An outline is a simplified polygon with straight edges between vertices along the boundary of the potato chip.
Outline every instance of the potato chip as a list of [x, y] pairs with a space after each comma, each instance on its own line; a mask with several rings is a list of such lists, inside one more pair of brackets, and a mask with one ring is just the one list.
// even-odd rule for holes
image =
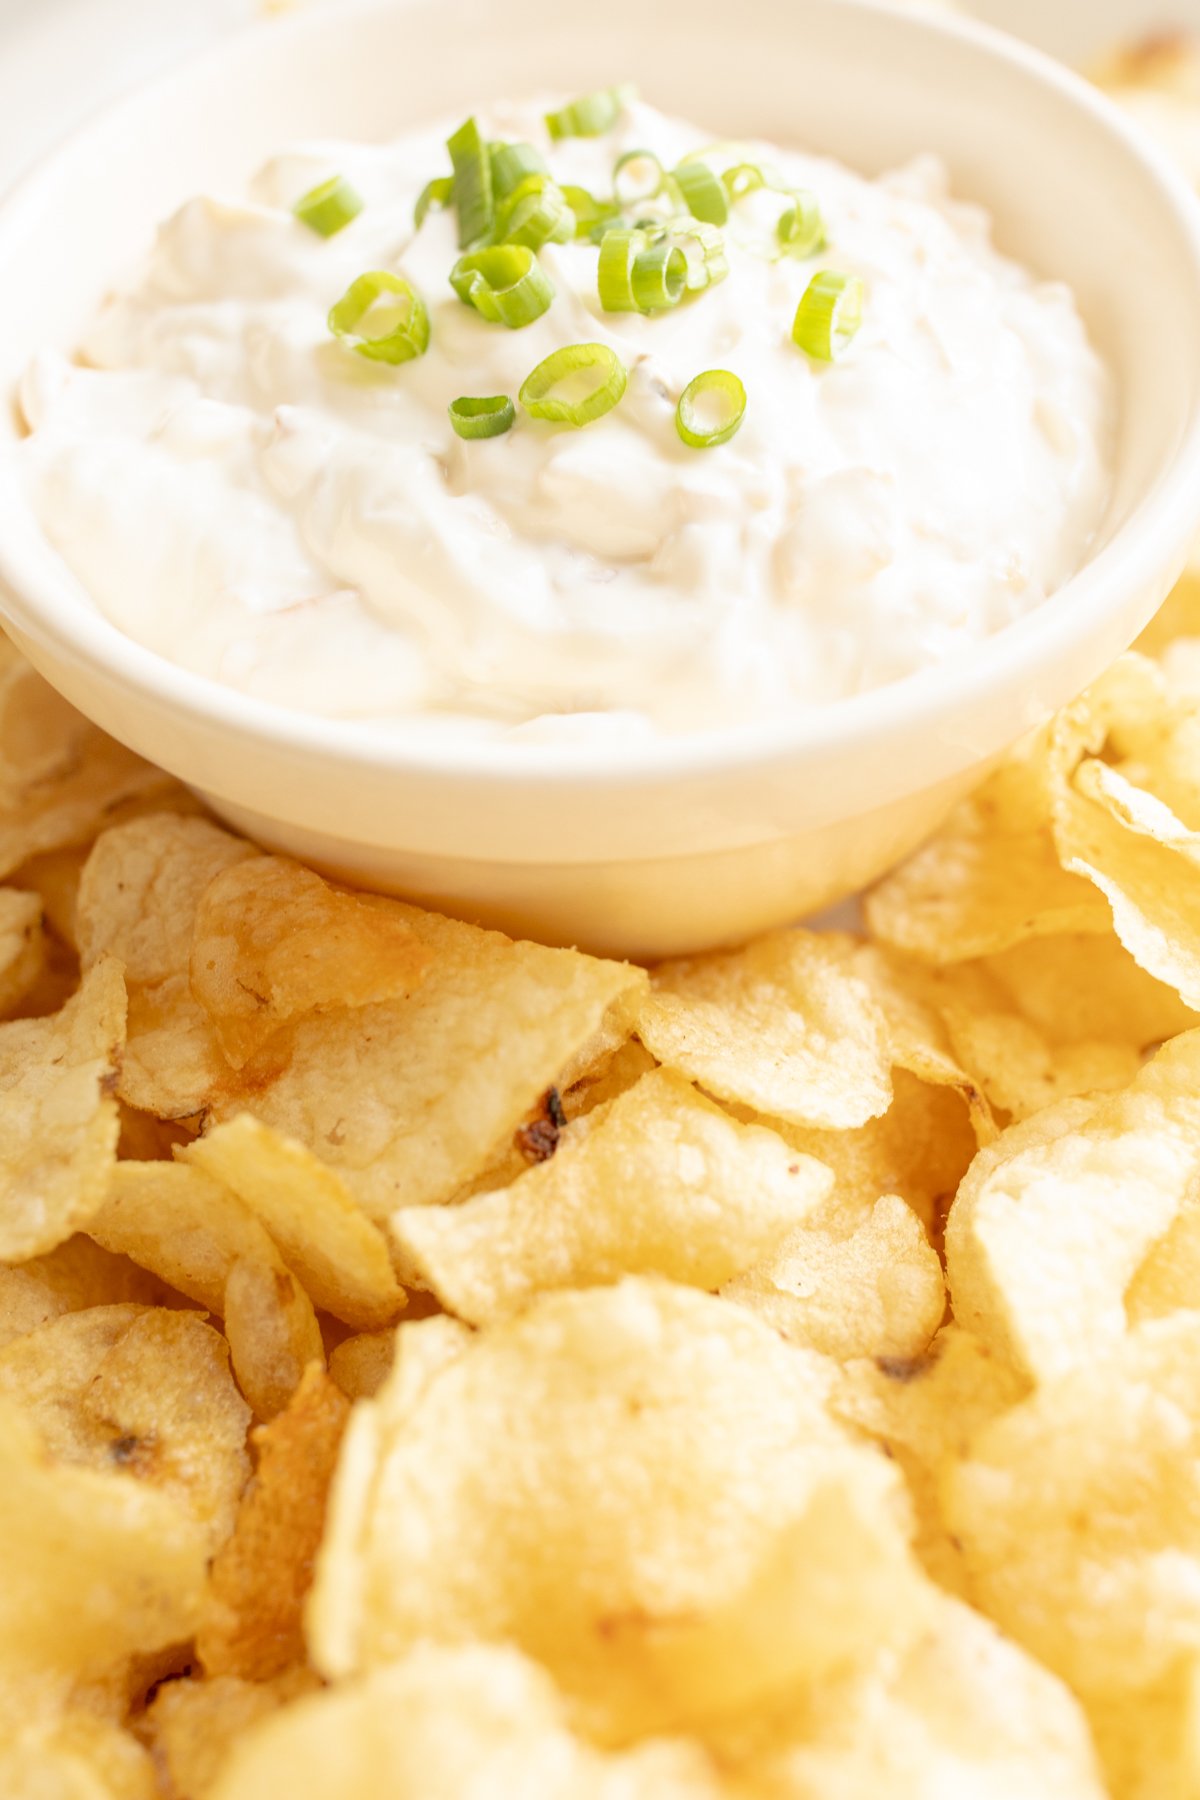
[[193, 1140], [199, 1125], [195, 1120], [174, 1120], [160, 1121], [150, 1114], [140, 1112], [118, 1101], [120, 1128], [117, 1150], [118, 1161], [171, 1161], [177, 1148], [182, 1148]]
[[271, 1059], [274, 1043], [229, 1083], [215, 1110], [222, 1120], [248, 1110], [278, 1133], [293, 1136], [338, 1172], [363, 1210], [382, 1226], [398, 1206], [444, 1201], [484, 1166], [583, 1047], [592, 1043], [611, 1005], [646, 984], [643, 970], [511, 939], [388, 901], [432, 956], [422, 987], [407, 999], [304, 1017], [289, 1028], [287, 1067]]
[[442, 1318], [400, 1328], [397, 1368], [375, 1400], [359, 1403], [347, 1434], [309, 1613], [309, 1647], [325, 1674], [341, 1675], [397, 1657], [421, 1638], [510, 1640], [544, 1662], [578, 1700], [591, 1728], [618, 1740], [711, 1705], [722, 1669], [746, 1705], [751, 1697], [733, 1669], [739, 1644], [759, 1687], [853, 1652], [820, 1612], [793, 1605], [781, 1619], [774, 1586], [763, 1580], [789, 1529], [822, 1508], [864, 1521], [837, 1540], [824, 1526], [792, 1535], [791, 1591], [811, 1595], [839, 1569], [848, 1591], [863, 1594], [851, 1628], [858, 1643], [874, 1644], [916, 1614], [920, 1581], [907, 1554], [905, 1514], [894, 1470], [847, 1439], [825, 1411], [826, 1365], [792, 1348], [737, 1307], [661, 1280], [630, 1277], [614, 1287], [549, 1295], [476, 1339]]
[[66, 1313], [125, 1303], [160, 1304], [164, 1294], [163, 1284], [126, 1257], [109, 1253], [88, 1237], [78, 1234], [44, 1255], [14, 1267], [0, 1266], [0, 1348]]
[[1034, 938], [989, 960], [985, 966], [990, 976], [1001, 985], [1009, 1000], [1043, 1033], [1067, 1044], [1093, 1039], [1127, 1043], [1143, 1051], [1200, 1024], [1200, 1015], [1187, 1008], [1174, 990], [1143, 971], [1115, 936], [1111, 933]]
[[233, 1675], [260, 1682], [271, 1678], [304, 1660], [301, 1614], [324, 1524], [327, 1495], [349, 1409], [345, 1397], [319, 1367], [311, 1366], [284, 1412], [252, 1435], [257, 1454], [257, 1470], [241, 1502], [234, 1531], [214, 1562], [205, 1613], [197, 1644], [199, 1658], [209, 1675]]
[[79, 991], [62, 1012], [45, 1019], [13, 1021], [0, 1025], [0, 1261], [17, 1262], [51, 1249], [72, 1235], [101, 1205], [114, 1156], [119, 1121], [111, 1090], [117, 1076], [125, 1030], [125, 992], [120, 963], [105, 957], [92, 968]]
[[762, 1800], [921, 1800], [958, 1794], [980, 1800], [1104, 1800], [1105, 1791], [1084, 1716], [1069, 1690], [966, 1606], [942, 1596], [924, 1633], [901, 1657], [889, 1654], [865, 1672], [818, 1685], [795, 1697], [780, 1733], [785, 1741], [751, 1757], [744, 1790]]
[[890, 1064], [883, 1021], [865, 986], [848, 967], [854, 941], [800, 931], [779, 931], [756, 940], [743, 950], [666, 964], [656, 972], [654, 990], [643, 999], [638, 1018], [638, 1034], [657, 1060], [677, 1069], [720, 1098], [799, 1125], [833, 1129], [855, 1128], [886, 1112], [891, 1099]]
[[19, 1406], [40, 1430], [47, 1452], [59, 1461], [111, 1472], [163, 1490], [202, 1531], [211, 1549], [224, 1541], [232, 1528], [236, 1506], [250, 1470], [244, 1446], [249, 1414], [230, 1377], [226, 1347], [221, 1337], [195, 1314], [123, 1305], [68, 1314], [11, 1343], [0, 1355], [0, 1398]]
[[1128, 1320], [1134, 1325], [1187, 1310], [1196, 1310], [1200, 1301], [1200, 1191], [1192, 1183], [1184, 1194], [1180, 1209], [1166, 1232], [1153, 1244], [1125, 1292], [1125, 1309]]
[[392, 1370], [395, 1356], [395, 1332], [390, 1329], [375, 1332], [361, 1333], [346, 1339], [330, 1352], [328, 1365], [329, 1375], [350, 1401], [374, 1396]]
[[13, 1800], [158, 1800], [159, 1791], [152, 1762], [144, 1748], [129, 1734], [102, 1720], [77, 1712], [58, 1722], [40, 1721], [22, 1724], [0, 1744], [0, 1791]]
[[170, 1119], [201, 1111], [227, 1070], [203, 1009], [191, 996], [187, 974], [194, 917], [200, 897], [216, 873], [255, 854], [252, 847], [200, 819], [153, 815], [106, 832], [97, 842], [83, 871], [76, 905], [81, 958], [86, 969], [107, 951], [122, 957], [130, 997], [129, 1034], [118, 1092], [128, 1104]]
[[788, 1340], [841, 1360], [863, 1356], [915, 1356], [926, 1348], [942, 1321], [946, 1300], [941, 1265], [917, 1217], [899, 1196], [884, 1196], [877, 1201], [868, 1219], [847, 1237], [816, 1226], [794, 1232], [776, 1254], [722, 1288], [724, 1297], [750, 1310]]
[[199, 1619], [206, 1559], [205, 1532], [175, 1497], [125, 1475], [54, 1462], [43, 1448], [32, 1421], [6, 1399], [0, 1402], [0, 1624], [0, 1674], [7, 1682], [41, 1680], [64, 1692], [74, 1683], [100, 1677], [121, 1666], [130, 1655], [177, 1643], [190, 1635]]
[[395, 908], [332, 886], [316, 874], [287, 858], [259, 856], [226, 869], [207, 887], [197, 907], [190, 965], [191, 992], [208, 1014], [227, 1061], [239, 1069], [286, 1023], [306, 1013], [407, 997], [418, 987], [432, 955]]
[[34, 985], [44, 966], [46, 954], [45, 941], [41, 927], [41, 904], [36, 896], [13, 888], [0, 888], [0, 1017], [8, 1016]]
[[1200, 90], [1200, 50], [1194, 37], [1181, 30], [1155, 32], [1124, 46], [1094, 70], [1093, 75], [1123, 109], [1130, 113], [1178, 161], [1191, 182], [1200, 185], [1200, 146], [1197, 129], [1198, 94]]
[[359, 1209], [342, 1179], [299, 1142], [280, 1135], [247, 1114], [217, 1126], [179, 1153], [184, 1164], [220, 1179], [260, 1221], [318, 1306], [348, 1324], [369, 1329], [394, 1318], [405, 1304], [384, 1235]]
[[77, 951], [76, 908], [78, 889], [90, 846], [76, 846], [35, 857], [20, 867], [13, 877], [15, 887], [39, 896], [45, 921], [65, 946]]
[[616, 1099], [566, 1130], [553, 1156], [531, 1168], [512, 1186], [453, 1207], [401, 1209], [391, 1219], [400, 1275], [406, 1285], [431, 1288], [445, 1307], [473, 1323], [484, 1323], [521, 1308], [541, 1289], [596, 1285], [629, 1273], [654, 1273], [710, 1290], [768, 1254], [829, 1194], [833, 1178], [825, 1167], [795, 1153], [773, 1132], [735, 1122], [672, 1071], [657, 1069]]
[[609, 1755], [572, 1736], [561, 1701], [546, 1674], [509, 1647], [468, 1646], [455, 1649], [429, 1645], [353, 1684], [301, 1701], [274, 1715], [238, 1744], [212, 1794], [212, 1800], [260, 1800], [264, 1794], [285, 1790], [292, 1800], [328, 1800], [329, 1795], [355, 1795], [368, 1800], [462, 1800], [467, 1794], [504, 1796], [504, 1800], [717, 1800], [724, 1791], [712, 1767], [697, 1746], [663, 1740]]
[[978, 1433], [942, 1482], [947, 1520], [963, 1546], [975, 1599], [1005, 1630], [1092, 1703], [1159, 1683], [1183, 1654], [1195, 1654], [1200, 1637], [1200, 1318], [1194, 1311], [1142, 1326], [1123, 1341], [1093, 1356]]
[[1200, 1657], [1193, 1655], [1181, 1659], [1159, 1684], [1124, 1696], [1107, 1695], [1091, 1710], [1093, 1734], [1105, 1771], [1110, 1793], [1124, 1800], [1192, 1800], [1200, 1780]]
[[[304, 1668], [295, 1668], [269, 1682], [253, 1683], [229, 1676], [206, 1679], [189, 1678], [167, 1681], [158, 1689], [139, 1725], [152, 1745], [156, 1764], [165, 1774], [168, 1795], [194, 1800], [206, 1800], [235, 1743], [262, 1719], [319, 1686], [317, 1678]], [[276, 1792], [274, 1782], [267, 1793]]]
[[312, 1304], [293, 1274], [282, 1266], [275, 1268], [259, 1260], [247, 1258], [236, 1261], [227, 1280], [223, 1305], [224, 1330], [236, 1379], [258, 1420], [272, 1420], [288, 1406], [309, 1366], [325, 1369], [324, 1344]]
[[1200, 1032], [1171, 1041], [1123, 1093], [1098, 1099], [1066, 1101], [1009, 1130], [971, 1166], [952, 1209], [946, 1233], [947, 1272], [956, 1319], [1034, 1380], [1044, 1380], [1086, 1360], [1125, 1334], [1124, 1290], [1155, 1241], [1167, 1231], [1200, 1167]]

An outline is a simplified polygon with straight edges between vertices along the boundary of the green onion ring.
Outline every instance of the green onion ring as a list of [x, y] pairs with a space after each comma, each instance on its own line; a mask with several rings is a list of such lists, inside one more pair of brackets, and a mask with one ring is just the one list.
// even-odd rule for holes
[[864, 283], [860, 277], [826, 270], [814, 275], [799, 303], [792, 330], [793, 341], [809, 356], [817, 360], [835, 361], [842, 355], [861, 325], [865, 293]]
[[450, 273], [450, 283], [461, 300], [475, 308], [485, 320], [515, 329], [526, 326], [548, 311], [556, 289], [528, 246], [506, 244], [486, 247], [461, 257]]
[[489, 439], [507, 433], [515, 424], [515, 408], [509, 396], [477, 397], [462, 396], [449, 404], [448, 413], [453, 429], [460, 438], [467, 440]]
[[[533, 417], [580, 428], [604, 416], [618, 404], [625, 391], [628, 373], [615, 352], [605, 345], [590, 343], [566, 347], [553, 352], [532, 371], [522, 386], [519, 397], [523, 406]], [[555, 389], [586, 370], [596, 370], [596, 385], [579, 400], [569, 400], [555, 395]]]
[[700, 160], [679, 165], [673, 172], [673, 178], [679, 189], [686, 208], [695, 218], [714, 226], [720, 226], [726, 223], [729, 211], [728, 194], [723, 184], [708, 165]]
[[[428, 312], [420, 295], [406, 278], [389, 271], [369, 271], [358, 278], [328, 313], [328, 329], [346, 346], [367, 359], [398, 365], [421, 356], [428, 347], [430, 332]], [[371, 323], [369, 316], [376, 303], [386, 296], [393, 296], [393, 302], [387, 305], [387, 329], [374, 332], [360, 328]]]
[[576, 185], [566, 184], [560, 189], [575, 217], [575, 236], [577, 240], [595, 239], [619, 220], [619, 212], [611, 202], [598, 200], [589, 190]]
[[533, 145], [523, 142], [489, 144], [493, 194], [497, 201], [506, 197], [530, 175], [548, 175], [549, 171], [542, 155]]
[[680, 247], [664, 237], [650, 244], [636, 255], [632, 275], [632, 293], [637, 310], [644, 313], [669, 309], [679, 304], [687, 289], [689, 266], [686, 255]]
[[577, 99], [563, 108], [545, 115], [546, 126], [553, 142], [572, 137], [601, 137], [612, 129], [625, 105], [635, 96], [635, 90], [628, 86], [607, 88]]
[[715, 227], [700, 221], [678, 225], [671, 235], [673, 241], [683, 252], [688, 263], [687, 290], [691, 293], [699, 292], [724, 280], [729, 273], [729, 265], [725, 252], [723, 235]]
[[825, 245], [825, 229], [820, 207], [814, 195], [806, 190], [797, 190], [791, 195], [793, 203], [780, 217], [777, 228], [778, 238], [782, 248], [789, 254], [802, 259], [814, 254]]
[[575, 217], [561, 190], [548, 174], [531, 174], [523, 179], [498, 208], [493, 233], [493, 242], [523, 245], [535, 251], [548, 242], [570, 242], [576, 233]]
[[638, 229], [607, 230], [601, 240], [598, 270], [598, 287], [601, 306], [607, 312], [634, 312], [640, 310], [634, 291], [634, 271], [637, 258], [646, 249], [648, 241], [645, 233]]
[[[656, 197], [663, 189], [665, 173], [661, 160], [651, 151], [640, 149], [624, 153], [614, 165], [612, 180], [613, 195], [618, 209], [637, 206]], [[639, 165], [645, 165], [647, 177], [639, 182], [637, 172]]]
[[414, 223], [417, 230], [421, 228], [430, 210], [434, 208], [441, 210], [447, 208], [453, 203], [454, 193], [454, 178], [450, 176], [431, 179], [427, 182], [416, 203], [414, 210]]
[[[747, 401], [745, 389], [737, 375], [725, 370], [709, 370], [695, 377], [684, 390], [677, 408], [676, 423], [679, 436], [687, 446], [698, 449], [712, 448], [728, 442], [740, 428], [744, 418]], [[705, 395], [720, 397], [724, 402], [724, 423], [711, 427], [701, 426], [698, 403]]]
[[293, 212], [299, 220], [319, 235], [328, 238], [337, 234], [362, 212], [364, 203], [360, 195], [342, 175], [335, 176], [306, 192], [294, 205]]
[[454, 199], [458, 214], [458, 242], [461, 249], [489, 236], [493, 226], [494, 204], [490, 156], [475, 119], [471, 117], [448, 139], [447, 146], [454, 169]]
[[730, 201], [735, 203], [750, 193], [770, 185], [764, 172], [760, 165], [745, 162], [724, 170], [721, 179]]

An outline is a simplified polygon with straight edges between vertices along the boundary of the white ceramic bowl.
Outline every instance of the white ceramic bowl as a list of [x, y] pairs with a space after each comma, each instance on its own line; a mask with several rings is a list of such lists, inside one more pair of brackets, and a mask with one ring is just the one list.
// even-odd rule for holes
[[1068, 280], [1120, 382], [1122, 407], [1117, 488], [1101, 541], [1087, 565], [1055, 599], [966, 658], [796, 722], [618, 749], [470, 746], [414, 755], [375, 741], [367, 729], [271, 709], [171, 666], [126, 639], [102, 618], [28, 520], [9, 508], [0, 519], [0, 607], [13, 635], [50, 680], [107, 730], [192, 784], [239, 829], [336, 871], [521, 933], [613, 951], [660, 955], [736, 938], [822, 906], [868, 883], [930, 830], [998, 752], [1099, 674], [1150, 617], [1181, 567], [1200, 509], [1200, 211], [1182, 183], [1096, 94], [1039, 55], [977, 26], [892, 11], [870, 0], [740, 0], [736, 8], [676, 0], [608, 0], [598, 9], [575, 0], [379, 0], [271, 23], [229, 42], [111, 110], [75, 135], [0, 208], [0, 387], [9, 388], [40, 343], [72, 344], [111, 282], [142, 250], [156, 222], [192, 191], [241, 185], [261, 159], [290, 139], [327, 133], [379, 138], [499, 94], [635, 78], [655, 102], [708, 122], [716, 132], [803, 141], [873, 173], [928, 147], [947, 158], [957, 190], [992, 210], [1001, 246], [1044, 273]]

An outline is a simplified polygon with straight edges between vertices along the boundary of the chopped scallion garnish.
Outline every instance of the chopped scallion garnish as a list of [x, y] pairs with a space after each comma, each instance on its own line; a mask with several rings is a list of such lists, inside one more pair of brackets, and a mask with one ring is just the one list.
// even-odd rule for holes
[[336, 235], [361, 213], [364, 203], [361, 197], [349, 182], [341, 175], [336, 175], [305, 193], [295, 204], [293, 210], [299, 220], [319, 235], [326, 238]]
[[792, 193], [792, 204], [780, 217], [777, 228], [778, 239], [782, 247], [788, 254], [803, 258], [814, 254], [825, 245], [825, 233], [823, 217], [815, 196], [806, 190], [799, 190]]
[[416, 229], [420, 229], [430, 210], [434, 208], [441, 210], [447, 208], [453, 203], [454, 193], [454, 178], [449, 176], [431, 179], [422, 190], [414, 209], [414, 221]]
[[742, 425], [747, 403], [745, 388], [737, 376], [726, 370], [711, 370], [698, 375], [685, 389], [678, 404], [676, 422], [680, 439], [690, 447], [699, 449], [715, 447], [728, 442]]
[[528, 246], [506, 244], [484, 248], [461, 257], [451, 271], [450, 282], [459, 298], [476, 309], [484, 319], [516, 329], [526, 326], [546, 312], [553, 300], [555, 291], [550, 279]]
[[688, 209], [695, 218], [715, 226], [723, 225], [727, 221], [729, 208], [726, 189], [708, 165], [700, 160], [681, 164], [672, 174]]
[[515, 410], [512, 400], [507, 396], [481, 397], [464, 397], [452, 401], [448, 410], [453, 429], [459, 437], [468, 440], [481, 440], [503, 435], [511, 429], [515, 421]]
[[623, 154], [615, 163], [612, 180], [613, 193], [618, 208], [634, 207], [657, 196], [663, 188], [665, 171], [660, 160], [653, 152], [646, 150], [635, 150]]
[[540, 363], [527, 378], [520, 391], [521, 403], [530, 414], [537, 418], [578, 428], [597, 420], [616, 407], [625, 392], [628, 373], [615, 352], [605, 345], [591, 343], [565, 347], [554, 352]]
[[639, 311], [633, 286], [634, 266], [638, 255], [646, 248], [648, 241], [644, 232], [637, 229], [607, 230], [601, 242], [598, 269], [598, 287], [601, 306], [606, 312]]
[[698, 292], [725, 279], [729, 271], [722, 233], [715, 227], [699, 220], [678, 225], [672, 233], [672, 239], [684, 254], [688, 268], [686, 285], [689, 292]]
[[454, 199], [458, 214], [458, 243], [464, 248], [490, 235], [494, 217], [491, 159], [475, 119], [470, 117], [446, 142], [454, 169]]
[[389, 271], [370, 271], [358, 278], [328, 313], [329, 331], [356, 353], [371, 360], [398, 365], [423, 355], [428, 346], [430, 332], [428, 312], [420, 295], [406, 278]]
[[498, 207], [493, 234], [495, 242], [519, 244], [536, 251], [548, 242], [570, 242], [576, 233], [575, 217], [562, 191], [549, 175], [535, 173], [526, 176]]
[[770, 185], [761, 166], [750, 163], [742, 163], [725, 170], [721, 178], [730, 201], [735, 203], [750, 193]]
[[561, 190], [575, 217], [575, 238], [580, 239], [594, 239], [619, 219], [619, 212], [613, 203], [599, 200], [588, 190], [577, 185], [565, 184]]
[[594, 137], [603, 136], [612, 129], [625, 105], [635, 96], [631, 87], [611, 87], [579, 98], [561, 109], [547, 114], [545, 120], [551, 138], [556, 141], [571, 137]]
[[511, 193], [530, 175], [548, 175], [549, 171], [542, 154], [527, 142], [494, 143], [489, 146], [493, 192], [495, 199], [499, 201]]
[[659, 233], [652, 237], [640, 228], [608, 230], [601, 243], [598, 270], [598, 287], [602, 308], [609, 312], [635, 311], [644, 313], [671, 308], [679, 303], [688, 287], [689, 265], [684, 251], [666, 235]]
[[843, 353], [861, 325], [865, 293], [864, 283], [860, 277], [826, 270], [815, 274], [799, 303], [792, 330], [793, 339], [806, 354], [817, 360], [834, 361]]

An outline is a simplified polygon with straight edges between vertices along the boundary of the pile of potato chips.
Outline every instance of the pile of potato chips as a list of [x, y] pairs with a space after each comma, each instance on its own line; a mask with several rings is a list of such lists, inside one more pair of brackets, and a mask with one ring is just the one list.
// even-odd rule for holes
[[0, 638], [0, 1393], [0, 1792], [11, 1800], [800, 1800], [1183, 1800], [1200, 1792], [1200, 576], [1188, 576], [1137, 651], [1007, 759], [932, 841], [866, 899], [866, 936], [798, 930], [649, 972], [504, 937], [335, 886], [218, 828], [183, 790], [79, 719]]

